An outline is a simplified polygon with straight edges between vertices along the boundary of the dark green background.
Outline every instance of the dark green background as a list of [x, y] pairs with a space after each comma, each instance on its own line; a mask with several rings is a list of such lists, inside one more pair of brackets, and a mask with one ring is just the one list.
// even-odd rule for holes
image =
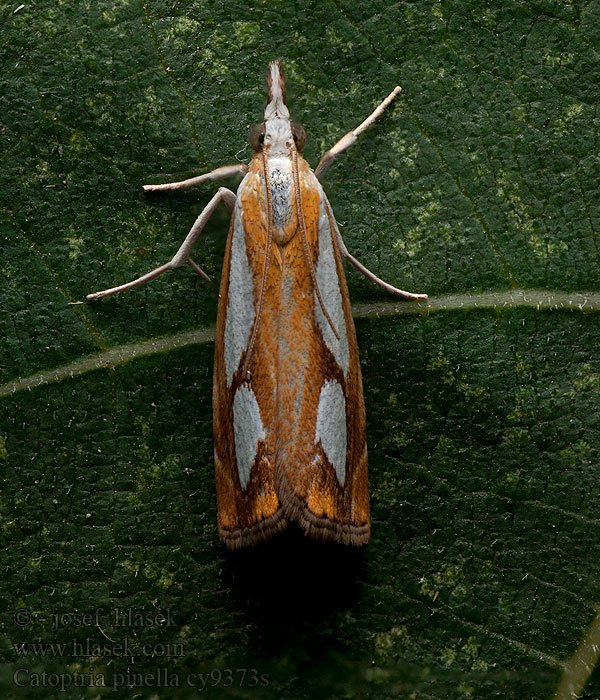
[[[218, 291], [185, 268], [121, 297], [75, 306], [87, 293], [130, 279], [169, 259], [216, 188], [210, 184], [178, 194], [145, 196], [140, 184], [190, 176], [248, 157], [247, 134], [264, 109], [266, 63], [280, 57], [288, 76], [288, 105], [308, 133], [307, 158], [315, 166], [321, 153], [361, 120], [398, 83], [404, 88], [395, 105], [328, 172], [325, 185], [349, 249], [376, 273], [403, 288], [464, 299], [464, 310], [362, 318], [357, 324], [367, 403], [373, 539], [362, 551], [320, 546], [291, 532], [267, 546], [229, 554], [217, 538], [211, 432], [211, 342], [149, 355], [4, 396], [0, 408], [0, 652], [2, 697], [57, 697], [472, 698], [549, 699], [596, 613], [599, 600], [599, 325], [597, 312], [516, 308], [502, 301], [471, 311], [480, 294], [517, 289], [596, 293], [600, 284], [598, 129], [600, 6], [595, 2], [257, 2], [41, 2], [2, 4], [0, 120], [3, 159], [0, 171], [0, 387], [111, 348], [163, 338], [214, 325]], [[166, 690], [150, 680], [137, 689], [15, 689], [11, 673], [22, 666], [33, 672], [151, 672], [167, 667], [183, 687]], [[17, 657], [13, 644], [29, 641], [71, 643], [88, 638], [113, 650], [100, 659]], [[194, 258], [218, 281], [229, 218], [219, 209], [198, 245]], [[115, 607], [139, 613], [171, 609], [175, 626], [117, 627], [107, 615]], [[52, 627], [52, 615], [104, 609], [103, 627]], [[387, 299], [382, 292], [350, 270], [351, 297], [364, 305]], [[252, 688], [248, 676], [241, 687], [224, 687], [228, 668], [266, 673], [267, 687]], [[165, 644], [156, 658], [119, 656], [114, 644]], [[212, 673], [213, 689], [186, 688], [191, 673]], [[19, 628], [12, 616], [19, 607], [31, 610], [32, 623]], [[587, 700], [600, 695], [598, 675], [588, 684]], [[165, 645], [183, 644], [183, 655], [169, 655]]]

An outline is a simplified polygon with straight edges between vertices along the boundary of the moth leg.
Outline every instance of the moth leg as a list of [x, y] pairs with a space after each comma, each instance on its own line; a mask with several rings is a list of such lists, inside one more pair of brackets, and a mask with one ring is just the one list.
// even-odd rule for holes
[[408, 299], [425, 300], [428, 298], [427, 294], [410, 292], [399, 289], [379, 278], [354, 257], [349, 252], [345, 245], [328, 201], [327, 203], [328, 215], [340, 249], [341, 254], [358, 270], [368, 279], [389, 292]]
[[99, 298], [124, 291], [144, 284], [159, 276], [164, 272], [181, 266], [188, 262], [196, 272], [210, 281], [210, 279], [189, 256], [190, 251], [208, 220], [222, 200], [232, 211], [236, 200], [236, 195], [230, 190], [221, 187], [209, 202], [196, 220], [184, 241], [172, 259], [167, 263], [130, 282], [105, 290], [87, 295], [88, 300]]
[[394, 89], [359, 126], [345, 135], [330, 149], [323, 155], [314, 172], [319, 181], [336, 157], [354, 143], [359, 135], [375, 121], [401, 91], [401, 87], [397, 86]]
[[248, 166], [243, 163], [232, 165], [222, 166], [208, 173], [182, 181], [170, 183], [143, 185], [144, 191], [157, 191], [183, 189], [207, 181], [217, 180], [238, 174], [246, 174], [248, 170]]

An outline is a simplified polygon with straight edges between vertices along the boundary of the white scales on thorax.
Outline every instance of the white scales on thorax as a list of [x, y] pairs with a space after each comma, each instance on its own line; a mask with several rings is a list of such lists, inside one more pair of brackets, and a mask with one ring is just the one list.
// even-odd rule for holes
[[286, 157], [268, 158], [269, 177], [271, 190], [272, 220], [272, 228], [273, 240], [281, 246], [284, 242], [284, 229], [294, 214], [293, 190], [294, 190], [291, 159]]

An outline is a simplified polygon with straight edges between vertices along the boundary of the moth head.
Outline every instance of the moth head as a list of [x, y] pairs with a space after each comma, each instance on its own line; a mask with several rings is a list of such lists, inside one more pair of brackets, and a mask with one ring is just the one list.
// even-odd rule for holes
[[[257, 153], [262, 151], [265, 139], [265, 122], [261, 122], [253, 127], [249, 134], [249, 142], [253, 151]], [[297, 149], [300, 153], [302, 151], [306, 141], [306, 132], [300, 124], [296, 123], [290, 123], [293, 140]]]
[[291, 150], [295, 148], [300, 150], [305, 141], [305, 135], [303, 130], [299, 125], [291, 124], [289, 112], [286, 103], [285, 81], [282, 67], [280, 61], [269, 63], [267, 73], [268, 99], [264, 114], [264, 123], [253, 128], [250, 134], [250, 143], [254, 151], [258, 152], [264, 149], [267, 154], [274, 157], [289, 157]]

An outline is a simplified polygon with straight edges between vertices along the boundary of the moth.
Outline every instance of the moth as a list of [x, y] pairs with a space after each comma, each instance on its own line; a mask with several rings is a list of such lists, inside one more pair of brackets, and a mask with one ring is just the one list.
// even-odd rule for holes
[[310, 537], [354, 546], [368, 542], [370, 532], [365, 408], [356, 336], [342, 263], [343, 257], [384, 290], [411, 299], [426, 299], [426, 295], [402, 291], [378, 278], [347, 251], [320, 181], [330, 164], [386, 109], [402, 88], [396, 87], [363, 122], [326, 152], [313, 172], [301, 154], [307, 136], [301, 126], [290, 121], [282, 65], [272, 61], [267, 70], [268, 98], [263, 121], [251, 130], [249, 138], [253, 153], [250, 164], [229, 165], [184, 181], [144, 186], [145, 191], [174, 190], [238, 174], [244, 176], [236, 193], [221, 186], [200, 215], [172, 260], [131, 282], [87, 296], [91, 300], [144, 284], [166, 271], [188, 264], [199, 274], [208, 277], [189, 255], [209, 217], [222, 201], [232, 212], [221, 280], [216, 331], [213, 388], [214, 457], [220, 538], [231, 549], [262, 542], [294, 521]]

